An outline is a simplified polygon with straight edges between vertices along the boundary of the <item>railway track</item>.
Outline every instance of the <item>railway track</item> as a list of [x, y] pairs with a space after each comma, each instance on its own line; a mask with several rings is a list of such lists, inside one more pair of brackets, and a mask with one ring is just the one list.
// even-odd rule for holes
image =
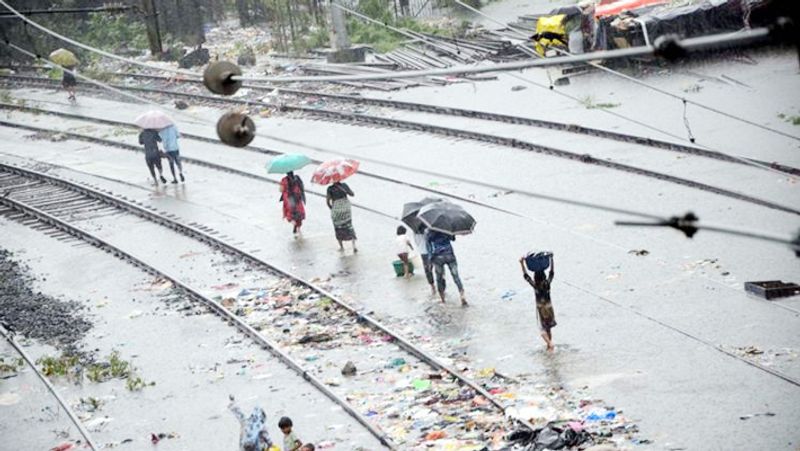
[[[505, 420], [506, 406], [488, 392], [499, 376], [480, 377], [480, 383], [440, 361], [372, 317], [358, 310], [325, 289], [278, 268], [250, 253], [242, 250], [198, 224], [185, 224], [173, 215], [148, 209], [141, 204], [40, 172], [0, 163], [0, 205], [6, 208], [5, 216], [31, 224], [32, 220], [50, 227], [55, 234], [66, 234], [98, 247], [154, 275], [170, 281], [191, 299], [203, 305], [269, 351], [341, 407], [390, 449], [407, 449], [418, 446], [423, 437], [410, 437], [400, 432], [406, 419], [402, 412], [390, 408], [398, 395], [407, 397], [405, 404], [440, 418], [434, 425], [451, 438], [467, 437], [476, 443], [486, 443], [488, 437], [509, 424]], [[224, 306], [174, 275], [153, 266], [80, 224], [110, 213], [134, 216], [199, 242], [262, 273], [263, 277], [275, 279], [281, 290], [292, 294], [290, 302], [269, 300], [248, 307], [258, 314], [241, 317], [241, 305]], [[360, 372], [338, 384], [322, 380], [319, 367], [313, 369], [301, 362], [311, 352], [328, 366], [343, 359], [352, 360]], [[287, 336], [284, 330], [274, 326], [284, 320], [286, 315], [301, 316], [306, 321], [304, 330], [314, 332], [298, 340]], [[373, 374], [383, 378], [414, 379], [414, 388], [390, 389], [375, 386]], [[402, 356], [402, 365], [397, 368], [378, 366], [368, 358], [376, 356]], [[520, 426], [531, 429], [531, 424], [517, 420]]]
[[[344, 103], [382, 107], [400, 110], [474, 119], [539, 128], [604, 139], [655, 149], [703, 157], [738, 164], [753, 163], [792, 175], [800, 176], [800, 169], [791, 166], [749, 158], [739, 158], [715, 151], [678, 143], [567, 123], [482, 111], [386, 99], [371, 98], [348, 94], [336, 94], [245, 83], [243, 88], [268, 92], [278, 90], [282, 93], [302, 98], [318, 98]], [[179, 77], [169, 77], [145, 74], [111, 73], [112, 76], [138, 79], [153, 80], [165, 83], [177, 83], [203, 85], [202, 80]], [[324, 117], [330, 118], [332, 113], [349, 114], [344, 112], [285, 104], [279, 108], [314, 115], [317, 111]], [[121, 85], [111, 85], [116, 88], [171, 95], [199, 95], [169, 90], [159, 90]], [[57, 82], [40, 77], [24, 76], [6, 76], [21, 81], [50, 83], [57, 86]], [[219, 97], [204, 100], [218, 99], [245, 104], [265, 104]], [[78, 82], [88, 88], [97, 88], [89, 83]], [[383, 122], [383, 126], [391, 126]], [[470, 139], [465, 135], [460, 137]], [[348, 121], [354, 120], [351, 116]]]
[[90, 450], [95, 451], [100, 449], [88, 431], [81, 422], [76, 414], [53, 386], [48, 379], [37, 367], [34, 361], [23, 348], [15, 339], [12, 333], [0, 327], [0, 334], [24, 361], [26, 365], [30, 368], [61, 407], [67, 415], [71, 423], [75, 426], [85, 442], [78, 441], [76, 445], [80, 446], [82, 445]]
[[[431, 133], [437, 135], [503, 146], [556, 157], [655, 179], [711, 193], [792, 214], [800, 215], [800, 210], [756, 197], [692, 180], [617, 162], [596, 158], [588, 154], [581, 154], [512, 138], [472, 131], [402, 120], [352, 113], [295, 106], [280, 105], [283, 110], [305, 113], [332, 121], [338, 121], [348, 123], [367, 124], [401, 130]], [[255, 106], [267, 108], [276, 108], [268, 103], [187, 93], [121, 86], [117, 88], [147, 94], [180, 97], [228, 106], [233, 105]], [[43, 80], [39, 77], [27, 77], [36, 79], [32, 85], [52, 87], [54, 82], [48, 79], [41, 85], [36, 84]], [[787, 174], [800, 173], [800, 169], [781, 165]]]
[[[281, 93], [303, 98], [320, 98], [342, 103], [383, 107], [400, 110], [474, 119], [553, 130], [610, 140], [652, 148], [725, 161], [738, 164], [746, 164], [743, 160], [720, 152], [683, 144], [573, 124], [505, 114], [420, 103], [367, 97], [351, 94], [336, 94], [295, 89], [275, 86], [244, 83], [243, 88], [268, 92], [273, 92], [277, 90]], [[152, 80], [168, 83], [185, 83], [203, 86], [202, 79], [177, 78], [146, 74], [118, 73], [109, 74], [115, 77]], [[774, 162], [767, 162], [756, 159], [747, 159], [748, 161], [794, 175], [800, 175], [800, 168], [795, 168]]]

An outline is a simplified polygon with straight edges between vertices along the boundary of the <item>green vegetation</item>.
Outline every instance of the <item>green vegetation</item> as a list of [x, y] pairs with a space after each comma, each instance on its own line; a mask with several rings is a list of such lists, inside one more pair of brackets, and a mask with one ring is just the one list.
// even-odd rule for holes
[[20, 358], [6, 357], [0, 357], [0, 377], [3, 377], [15, 374], [24, 366], [24, 359]]
[[781, 113], [777, 115], [779, 116], [778, 117], [786, 122], [791, 123], [791, 124], [796, 126], [800, 126], [800, 115], [788, 115]]
[[0, 90], [0, 102], [5, 103], [12, 103], [14, 97], [11, 94], [8, 90]]
[[127, 389], [133, 391], [139, 391], [148, 386], [154, 386], [155, 382], [146, 382], [136, 371], [131, 362], [123, 360], [117, 351], [113, 351], [105, 361], [96, 361], [89, 363], [82, 363], [80, 356], [64, 354], [59, 357], [41, 357], [36, 363], [41, 366], [42, 373], [49, 377], [74, 377], [79, 381], [85, 376], [90, 382], [101, 383], [116, 379], [125, 379]]
[[[365, 15], [397, 28], [410, 30], [414, 32], [439, 35], [452, 36], [458, 31], [451, 28], [443, 28], [428, 24], [419, 20], [407, 17], [396, 19], [391, 8], [391, 3], [378, 0], [359, 0], [358, 10]], [[378, 52], [385, 53], [397, 48], [403, 42], [409, 40], [408, 37], [377, 24], [370, 23], [358, 18], [350, 18], [347, 24], [348, 32], [353, 43], [357, 43], [370, 45]]]
[[130, 377], [131, 372], [131, 366], [129, 362], [120, 359], [118, 352], [114, 351], [109, 357], [108, 362], [100, 362], [91, 364], [86, 367], [86, 377], [93, 382], [104, 382], [113, 379], [118, 379]]
[[126, 381], [126, 388], [130, 391], [140, 391], [144, 388], [148, 386], [154, 386], [156, 382], [147, 382], [139, 376], [133, 374], [129, 375]]
[[141, 20], [131, 20], [129, 16], [121, 15], [99, 14], [91, 14], [86, 29], [77, 40], [102, 49], [112, 51], [118, 49], [120, 45], [124, 45], [133, 50], [143, 50], [148, 48], [148, 44], [145, 25]]
[[62, 356], [56, 357], [45, 356], [37, 360], [36, 364], [41, 366], [41, 371], [45, 376], [52, 377], [65, 377], [77, 371], [80, 367], [80, 361], [79, 356], [63, 354]]

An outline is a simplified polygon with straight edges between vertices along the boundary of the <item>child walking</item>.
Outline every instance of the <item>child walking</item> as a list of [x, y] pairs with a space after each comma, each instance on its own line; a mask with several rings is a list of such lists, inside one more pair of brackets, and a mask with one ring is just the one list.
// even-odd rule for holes
[[525, 257], [520, 258], [520, 263], [522, 270], [524, 279], [529, 283], [534, 290], [535, 294], [537, 314], [540, 326], [540, 334], [545, 341], [549, 352], [554, 351], [551, 329], [557, 325], [551, 301], [550, 292], [550, 288], [554, 275], [554, 261], [551, 255], [549, 261], [550, 270], [547, 276], [544, 271], [535, 271], [532, 280], [525, 265]]
[[284, 435], [284, 442], [283, 451], [298, 451], [304, 444], [298, 439], [293, 431], [293, 423], [291, 419], [287, 417], [282, 417], [279, 421], [278, 425]]
[[403, 276], [409, 279], [412, 275], [409, 265], [409, 254], [414, 248], [406, 234], [407, 230], [404, 226], [398, 226], [396, 233], [396, 245], [397, 255], [403, 265]]

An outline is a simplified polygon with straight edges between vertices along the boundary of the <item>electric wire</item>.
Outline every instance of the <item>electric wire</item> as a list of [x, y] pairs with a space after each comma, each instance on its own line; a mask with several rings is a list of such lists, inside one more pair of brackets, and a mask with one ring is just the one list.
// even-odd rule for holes
[[[372, 18], [353, 10], [337, 4], [332, 4], [344, 11], [369, 22], [386, 27], [391, 30], [413, 39], [421, 39], [433, 45], [436, 44], [435, 40], [421, 36], [417, 36], [404, 29], [397, 28]], [[783, 172], [769, 166], [755, 162], [746, 158], [721, 152], [699, 143], [698, 145], [708, 150], [714, 151], [730, 157], [750, 166], [762, 169], [785, 176]], [[642, 126], [679, 140], [684, 140], [684, 138], [661, 129], [627, 117], [621, 114], [611, 111], [607, 108], [601, 107], [601, 110], [632, 123]], [[580, 103], [581, 100], [555, 89], [550, 72], [546, 71], [551, 86], [545, 86], [541, 84], [528, 80], [517, 74], [509, 73], [512, 77], [541, 88], [556, 92]], [[689, 142], [695, 143], [686, 114], [686, 102], [685, 99], [683, 103], [684, 109], [683, 120], [689, 135]], [[488, 16], [477, 10], [457, 0], [455, 2], [488, 18]], [[538, 53], [531, 51], [529, 53], [527, 47], [519, 45], [518, 48], [525, 49], [527, 53], [538, 58], [543, 58]]]
[[[795, 140], [800, 140], [800, 136], [796, 136], [764, 125], [745, 118], [741, 117], [684, 97], [634, 77], [608, 67], [596, 61], [587, 61], [587, 64], [613, 75], [673, 98], [680, 100], [684, 105], [684, 118], [686, 104], [690, 104], [703, 109], [752, 126]], [[527, 40], [528, 36], [516, 30], [509, 28], [508, 25], [459, 0], [455, 0], [455, 3], [487, 19], [508, 29], [522, 39]], [[574, 57], [574, 54], [559, 48], [553, 48], [556, 52], [569, 57]], [[693, 136], [689, 129], [689, 137]]]

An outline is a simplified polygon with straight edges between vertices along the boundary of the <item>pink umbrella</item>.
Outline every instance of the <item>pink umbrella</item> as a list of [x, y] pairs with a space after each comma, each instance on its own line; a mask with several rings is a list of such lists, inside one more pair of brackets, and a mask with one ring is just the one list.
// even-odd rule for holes
[[341, 181], [356, 173], [360, 164], [358, 161], [349, 159], [339, 159], [337, 160], [332, 160], [322, 163], [315, 171], [312, 177], [312, 182], [319, 184], [325, 185]]
[[134, 123], [138, 126], [144, 129], [151, 129], [160, 130], [165, 128], [174, 124], [173, 120], [163, 112], [154, 110], [140, 115], [135, 119]]

